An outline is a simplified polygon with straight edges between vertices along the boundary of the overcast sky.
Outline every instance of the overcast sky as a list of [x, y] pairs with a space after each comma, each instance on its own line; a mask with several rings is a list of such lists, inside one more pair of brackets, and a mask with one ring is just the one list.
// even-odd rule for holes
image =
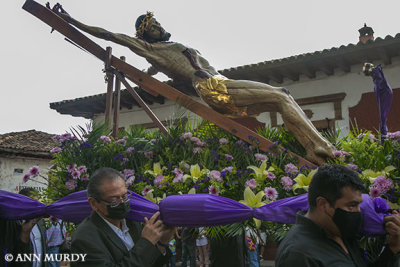
[[[367, 0], [340, 0], [334, 1], [312, 0], [247, 1], [221, 0], [186, 1], [182, 0], [113, 0], [65, 0], [59, 3], [75, 18], [86, 24], [102, 27], [111, 31], [131, 35], [135, 35], [134, 24], [137, 17], [147, 11], [153, 11], [157, 19], [171, 35], [171, 41], [176, 41], [197, 49], [218, 69], [222, 69], [296, 55], [358, 42], [358, 30], [365, 23], [373, 28], [377, 37], [393, 36], [400, 32], [399, 16], [400, 0], [371, 1]], [[84, 52], [63, 40], [63, 36], [55, 31], [52, 35], [48, 26], [22, 9], [23, 0], [2, 0], [0, 9], [1, 37], [0, 57], [1, 61], [0, 134], [34, 129], [51, 133], [63, 133], [78, 125], [84, 125], [88, 120], [60, 114], [50, 109], [49, 103], [102, 93], [106, 91], [102, 70], [103, 64], [100, 60]], [[90, 37], [104, 47], [111, 45], [115, 56], [127, 56], [127, 62], [140, 69], [148, 68], [148, 63], [125, 48]], [[37, 1], [44, 5], [45, 1]]]

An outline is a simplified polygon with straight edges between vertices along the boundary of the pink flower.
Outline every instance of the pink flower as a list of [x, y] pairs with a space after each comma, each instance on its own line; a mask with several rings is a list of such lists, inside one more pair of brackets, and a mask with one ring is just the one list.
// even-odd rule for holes
[[25, 183], [30, 179], [30, 175], [29, 174], [25, 174], [23, 178], [23, 182]]
[[125, 181], [127, 187], [131, 186], [133, 183], [135, 179], [135, 176], [131, 175], [133, 176], [129, 176], [131, 177], [127, 179], [126, 182]]
[[183, 182], [183, 174], [179, 174], [171, 181], [174, 183], [178, 183]]
[[87, 170], [86, 166], [82, 165], [83, 166], [79, 166], [77, 170], [81, 173], [88, 171]]
[[271, 180], [273, 180], [277, 177], [271, 172], [268, 172], [267, 177], [268, 178]]
[[144, 156], [149, 159], [152, 160], [153, 158], [153, 152], [151, 151], [146, 151], [145, 153], [144, 151]]
[[127, 145], [126, 144], [126, 140], [124, 139], [120, 139], [116, 142], [122, 145], [123, 146]]
[[339, 157], [342, 156], [342, 152], [337, 150], [333, 152], [333, 154], [335, 157]]
[[61, 151], [62, 151], [62, 149], [58, 147], [56, 147], [52, 149], [51, 148], [50, 153], [57, 153]]
[[67, 168], [68, 173], [71, 173], [76, 169], [77, 165], [75, 164], [71, 165], [68, 165]]
[[127, 179], [128, 179], [132, 177], [133, 175], [134, 177], [134, 170], [130, 169], [125, 169], [123, 170], [123, 174], [126, 180]]
[[228, 144], [229, 142], [226, 138], [222, 138], [220, 139], [219, 140], [219, 144], [222, 145]]
[[71, 175], [73, 179], [78, 179], [80, 177], [81, 173], [77, 170], [76, 170], [72, 172]]
[[39, 168], [38, 166], [34, 166], [30, 168], [29, 171], [29, 175], [33, 177], [35, 177], [39, 175]]
[[191, 137], [191, 139], [190, 137], [191, 141], [196, 142], [197, 143], [202, 141], [198, 138], [196, 137]]
[[230, 154], [225, 154], [225, 158], [228, 160], [233, 160], [233, 156], [229, 155]]
[[163, 180], [163, 176], [161, 175], [159, 176], [157, 176], [154, 180], [154, 185], [156, 186], [160, 186]]
[[272, 187], [266, 187], [264, 190], [266, 197], [267, 198], [273, 201], [277, 199], [278, 195], [278, 193], [276, 189]]
[[147, 186], [141, 191], [143, 192], [141, 192], [143, 196], [145, 196], [153, 189], [149, 186]]
[[211, 180], [213, 180], [217, 182], [221, 182], [223, 181], [221, 177], [221, 173], [220, 172], [216, 170], [212, 170], [209, 174], [210, 181]]
[[374, 198], [377, 197], [378, 197], [382, 194], [380, 192], [376, 187], [372, 186], [371, 185], [369, 195]]
[[223, 172], [227, 172], [232, 173], [233, 168], [234, 167], [230, 166], [228, 167], [227, 167], [221, 170], [221, 174]]
[[135, 148], [134, 147], [130, 147], [126, 149], [126, 151], [128, 154], [132, 154], [134, 152]]
[[347, 164], [347, 168], [348, 167], [353, 170], [356, 171], [358, 170], [358, 166], [354, 164]]
[[285, 172], [290, 175], [296, 175], [298, 173], [298, 169], [294, 164], [290, 163], [286, 165], [285, 168]]
[[182, 175], [183, 173], [183, 171], [177, 168], [176, 167], [173, 171], [174, 174], [178, 175]]
[[255, 160], [261, 162], [265, 160], [268, 160], [268, 157], [265, 155], [260, 153], [256, 153], [255, 155], [254, 153]]
[[68, 180], [65, 184], [67, 189], [69, 190], [73, 190], [75, 189], [77, 185], [75, 181], [73, 180]]
[[106, 136], [102, 136], [98, 139], [104, 142], [105, 143], [110, 143], [111, 141], [110, 137]]
[[290, 191], [292, 189], [293, 181], [290, 177], [286, 176], [282, 176], [284, 177], [281, 177], [281, 183], [283, 186], [283, 187], [286, 191]]
[[89, 175], [88, 174], [84, 174], [86, 175], [82, 176], [81, 180], [89, 180]]
[[196, 154], [200, 153], [204, 150], [200, 147], [196, 147], [194, 148], [193, 149], [193, 153]]
[[258, 185], [258, 184], [255, 179], [251, 179], [247, 181], [246, 180], [245, 187], [249, 187], [251, 189], [255, 189]]
[[220, 190], [219, 189], [219, 188], [213, 185], [212, 185], [208, 187], [209, 193], [210, 194], [215, 195], [219, 195]]
[[199, 141], [196, 142], [197, 146], [204, 146], [205, 144], [205, 142]]
[[186, 132], [188, 133], [183, 133], [180, 137], [181, 140], [188, 139], [189, 139], [194, 135], [190, 132]]

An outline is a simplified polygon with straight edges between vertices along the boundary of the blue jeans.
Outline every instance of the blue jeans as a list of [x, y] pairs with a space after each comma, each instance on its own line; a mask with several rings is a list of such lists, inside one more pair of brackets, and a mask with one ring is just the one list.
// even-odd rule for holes
[[[59, 253], [59, 247], [57, 246], [55, 247], [51, 247], [47, 250], [47, 254], [54, 254], [53, 259], [55, 259], [55, 255], [58, 255]], [[49, 266], [54, 267], [59, 267], [61, 266], [59, 261], [50, 261], [48, 262]]]
[[257, 249], [255, 250], [248, 250], [248, 259], [250, 267], [259, 267], [258, 255], [258, 251]]

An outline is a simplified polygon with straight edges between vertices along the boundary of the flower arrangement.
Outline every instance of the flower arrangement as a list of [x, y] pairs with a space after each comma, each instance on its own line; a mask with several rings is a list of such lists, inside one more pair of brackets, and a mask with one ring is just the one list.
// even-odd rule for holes
[[[168, 195], [193, 193], [219, 195], [239, 201], [252, 207], [257, 207], [269, 202], [307, 192], [309, 183], [317, 169], [306, 166], [299, 166], [294, 158], [290, 157], [287, 149], [279, 149], [278, 144], [304, 157], [304, 150], [290, 134], [283, 129], [262, 129], [259, 133], [275, 142], [270, 148], [272, 152], [264, 153], [258, 147], [258, 140], [252, 136], [253, 143], [248, 144], [210, 123], [204, 122], [195, 129], [190, 129], [185, 123], [169, 128], [169, 136], [164, 136], [158, 131], [152, 132], [137, 128], [128, 129], [119, 132], [118, 138], [111, 137], [110, 132], [104, 125], [95, 127], [91, 131], [80, 127], [72, 133], [53, 137], [59, 141], [59, 146], [51, 150], [54, 156], [53, 164], [48, 174], [49, 185], [43, 194], [45, 198], [55, 201], [70, 193], [86, 189], [91, 174], [100, 167], [110, 167], [120, 171], [130, 189], [152, 201], [158, 203]], [[399, 208], [400, 200], [398, 179], [400, 163], [400, 147], [398, 142], [400, 134], [392, 133], [383, 145], [369, 132], [353, 132], [343, 138], [331, 138], [338, 149], [330, 163], [342, 164], [357, 171], [366, 185], [366, 192], [373, 197], [384, 197], [393, 208]], [[33, 167], [25, 179], [29, 179], [39, 173]], [[254, 221], [254, 225], [260, 226], [260, 222]]]

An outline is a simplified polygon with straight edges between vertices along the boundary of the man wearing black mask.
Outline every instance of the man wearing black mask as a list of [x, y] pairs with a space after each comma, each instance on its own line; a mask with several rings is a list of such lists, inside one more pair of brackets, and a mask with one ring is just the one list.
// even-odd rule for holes
[[143, 230], [139, 223], [125, 219], [130, 210], [130, 194], [127, 190], [123, 177], [118, 171], [110, 168], [101, 168], [91, 176], [88, 187], [88, 201], [93, 211], [91, 215], [82, 222], [77, 228], [72, 237], [71, 253], [87, 254], [83, 262], [72, 262], [70, 266], [133, 266], [137, 267], [154, 266], [163, 266], [168, 260], [169, 255], [166, 247], [175, 232], [175, 228], [166, 227], [158, 218], [160, 212], [156, 212], [150, 219], [145, 218], [145, 224]]
[[338, 165], [327, 165], [319, 168], [311, 181], [308, 194], [309, 210], [306, 214], [298, 213], [295, 223], [279, 246], [275, 263], [277, 267], [297, 267], [336, 266], [340, 267], [355, 266], [370, 266], [389, 267], [400, 266], [400, 215], [386, 216], [385, 221], [385, 228], [388, 234], [387, 244], [376, 262], [367, 264], [357, 237], [362, 225], [362, 215], [360, 211], [360, 207], [364, 185], [357, 173], [344, 166]]

